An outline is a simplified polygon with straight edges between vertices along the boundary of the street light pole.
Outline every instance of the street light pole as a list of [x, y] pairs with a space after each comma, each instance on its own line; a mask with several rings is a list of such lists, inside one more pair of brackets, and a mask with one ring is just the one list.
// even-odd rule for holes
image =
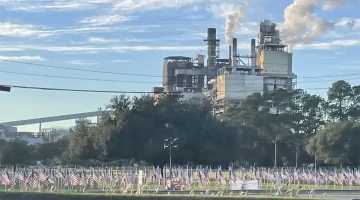
[[277, 144], [279, 137], [278, 139], [278, 135], [275, 136], [274, 145], [274, 168], [278, 167], [277, 166]]
[[[169, 160], [170, 176], [170, 186], [171, 188], [172, 180], [172, 148], [176, 148], [179, 146], [174, 142], [177, 142], [178, 138], [170, 138], [172, 137], [164, 139], [164, 149], [169, 148]], [[165, 175], [166, 177], [166, 173], [165, 171]]]

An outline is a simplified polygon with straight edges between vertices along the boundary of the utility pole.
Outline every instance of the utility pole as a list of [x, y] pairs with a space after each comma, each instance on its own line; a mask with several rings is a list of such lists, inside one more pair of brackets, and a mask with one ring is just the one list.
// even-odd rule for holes
[[10, 92], [11, 91], [11, 87], [2, 85], [0, 85], [0, 91], [6, 92]]
[[315, 169], [315, 185], [317, 185], [317, 154], [315, 151], [315, 161], [314, 165]]
[[275, 137], [274, 144], [274, 168], [278, 167], [277, 166], [277, 148], [278, 136], [279, 138], [278, 133]]
[[[178, 138], [170, 138], [172, 137], [164, 139], [164, 149], [169, 148], [169, 160], [170, 176], [170, 186], [171, 188], [172, 180], [172, 148], [177, 148], [178, 146], [176, 142], [178, 141]], [[165, 171], [165, 175], [166, 177], [166, 173]]]
[[298, 160], [299, 154], [298, 156], [299, 152], [299, 147], [300, 146], [296, 145], [296, 170], [298, 167]]

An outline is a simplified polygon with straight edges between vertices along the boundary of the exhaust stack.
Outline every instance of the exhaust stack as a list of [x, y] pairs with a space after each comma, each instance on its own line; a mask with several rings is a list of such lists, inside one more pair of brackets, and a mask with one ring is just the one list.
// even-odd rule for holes
[[229, 64], [231, 67], [232, 63], [232, 47], [233, 46], [229, 45]]
[[292, 53], [288, 53], [288, 75], [292, 75], [292, 60], [293, 54]]
[[251, 39], [251, 67], [255, 67], [256, 63], [256, 59], [255, 44], [255, 39]]
[[237, 38], [233, 38], [232, 45], [232, 65], [230, 66], [235, 67], [237, 66]]
[[216, 63], [216, 55], [217, 41], [216, 37], [217, 33], [216, 28], [208, 28], [207, 37], [206, 42], [207, 40], [207, 54], [208, 60], [207, 67], [212, 68], [214, 68]]

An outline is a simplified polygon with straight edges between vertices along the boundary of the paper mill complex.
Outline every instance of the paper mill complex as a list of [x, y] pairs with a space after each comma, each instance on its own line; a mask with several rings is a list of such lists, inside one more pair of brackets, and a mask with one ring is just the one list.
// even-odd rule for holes
[[292, 61], [292, 53], [288, 51], [287, 45], [282, 43], [279, 30], [276, 29], [276, 24], [266, 20], [260, 23], [260, 29], [257, 40], [251, 38], [250, 47], [250, 55], [239, 55], [237, 45], [237, 38], [232, 38], [232, 43], [229, 47], [229, 53], [227, 58], [220, 58], [220, 40], [217, 36], [217, 29], [208, 27], [207, 36], [204, 40], [207, 45], [207, 55], [199, 55], [194, 59], [190, 57], [180, 56], [171, 56], [164, 58], [163, 75], [162, 87], [153, 87], [153, 93], [170, 92], [181, 92], [185, 99], [196, 98], [210, 97], [219, 108], [214, 112], [219, 113], [223, 112], [225, 107], [237, 105], [243, 99], [255, 92], [262, 93], [269, 91], [280, 89], [293, 89], [296, 83], [296, 76], [293, 72]]

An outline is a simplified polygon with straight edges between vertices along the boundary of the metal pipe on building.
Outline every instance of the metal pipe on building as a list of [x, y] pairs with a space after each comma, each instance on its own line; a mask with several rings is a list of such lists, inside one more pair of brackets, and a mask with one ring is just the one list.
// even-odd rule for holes
[[251, 67], [255, 67], [256, 63], [256, 59], [255, 44], [255, 39], [251, 39]]
[[232, 64], [233, 68], [235, 66], [237, 66], [237, 38], [233, 38], [232, 45]]

